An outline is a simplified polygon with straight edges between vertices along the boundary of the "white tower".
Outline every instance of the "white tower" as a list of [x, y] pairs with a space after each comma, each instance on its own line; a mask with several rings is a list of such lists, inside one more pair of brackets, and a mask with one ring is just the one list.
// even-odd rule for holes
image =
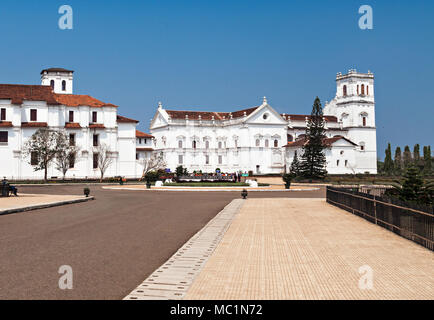
[[45, 69], [41, 71], [41, 85], [51, 86], [54, 92], [60, 94], [73, 94], [73, 75], [74, 71], [61, 68], [48, 68], [50, 69]]
[[336, 96], [331, 102], [324, 107], [324, 114], [336, 116], [341, 123], [344, 131], [343, 135], [358, 145], [357, 160], [356, 158], [357, 166], [355, 169], [358, 173], [377, 173], [377, 158], [376, 135], [375, 110], [374, 85], [374, 75], [369, 71], [366, 73], [360, 73], [352, 69], [346, 74], [338, 73], [336, 77], [336, 83], [337, 87]]

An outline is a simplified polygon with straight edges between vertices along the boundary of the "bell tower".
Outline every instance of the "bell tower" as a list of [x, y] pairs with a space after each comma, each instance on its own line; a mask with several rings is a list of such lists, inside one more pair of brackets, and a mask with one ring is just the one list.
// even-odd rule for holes
[[336, 78], [336, 95], [334, 99], [324, 107], [324, 114], [336, 116], [343, 130], [344, 136], [358, 145], [357, 150], [357, 161], [358, 165], [357, 172], [362, 173], [366, 172], [377, 173], [376, 160], [377, 162], [376, 137], [375, 102], [374, 92], [374, 74], [369, 71], [365, 73], [358, 72], [354, 69], [350, 69], [347, 74], [337, 73]]
[[48, 68], [50, 69], [45, 69], [41, 71], [41, 85], [51, 86], [54, 92], [58, 94], [73, 94], [73, 75], [74, 71], [61, 68]]

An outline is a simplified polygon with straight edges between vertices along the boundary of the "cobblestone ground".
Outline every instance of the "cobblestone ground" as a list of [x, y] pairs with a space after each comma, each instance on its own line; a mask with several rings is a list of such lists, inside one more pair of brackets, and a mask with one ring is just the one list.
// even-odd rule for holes
[[[434, 253], [414, 243], [342, 210], [328, 204], [322, 199], [285, 199], [251, 199], [247, 200], [214, 253], [187, 293], [186, 299], [434, 299]], [[370, 278], [374, 287], [369, 290]]]

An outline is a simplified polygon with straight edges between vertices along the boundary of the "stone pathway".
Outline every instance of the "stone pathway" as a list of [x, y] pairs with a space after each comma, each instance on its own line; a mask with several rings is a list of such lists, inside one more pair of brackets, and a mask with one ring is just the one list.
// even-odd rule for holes
[[326, 203], [324, 199], [277, 199], [248, 199], [225, 234], [222, 240], [188, 291], [185, 299], [434, 299], [434, 253], [429, 250], [365, 220]]
[[13, 196], [9, 197], [0, 197], [0, 215], [5, 214], [23, 211], [38, 209], [48, 207], [61, 205], [85, 201], [93, 199], [93, 197], [84, 198], [84, 196], [70, 195], [56, 195], [34, 194], [20, 194], [20, 192], [18, 197]]

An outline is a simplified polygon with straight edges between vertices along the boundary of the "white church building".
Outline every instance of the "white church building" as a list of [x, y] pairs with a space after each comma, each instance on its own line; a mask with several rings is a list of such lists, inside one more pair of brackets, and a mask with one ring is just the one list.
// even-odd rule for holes
[[[278, 174], [289, 170], [295, 153], [302, 154], [302, 147], [306, 142], [305, 133], [309, 115], [280, 114], [268, 104], [266, 97], [260, 106], [229, 112], [215, 112], [167, 110], [160, 104], [151, 122], [150, 131], [154, 138], [154, 152], [163, 153], [168, 168], [173, 172], [179, 164], [191, 171], [214, 172], [217, 168], [224, 172], [251, 171], [255, 174]], [[375, 118], [374, 76], [371, 72], [361, 73], [351, 69], [347, 74], [338, 73], [336, 77], [337, 90], [335, 98], [324, 106], [324, 118], [327, 138], [324, 140], [328, 174], [377, 173], [376, 133]]]
[[[67, 178], [97, 178], [101, 175], [97, 165], [98, 147], [103, 144], [109, 148], [112, 162], [105, 173], [106, 177], [120, 176], [129, 177], [140, 177], [142, 170], [141, 160], [149, 156], [152, 151], [152, 136], [135, 129], [139, 121], [118, 115], [118, 106], [101, 101], [88, 95], [81, 95], [73, 94], [73, 71], [61, 68], [50, 68], [41, 71], [41, 85], [26, 85], [0, 84], [0, 177], [5, 176], [9, 179], [43, 179], [44, 171], [34, 171], [37, 155], [26, 156], [23, 151], [23, 147], [27, 140], [40, 128], [47, 128], [51, 130], [64, 130], [68, 136], [70, 143], [80, 147], [79, 152], [67, 173]], [[48, 169], [48, 178], [63, 177], [53, 163]]]

